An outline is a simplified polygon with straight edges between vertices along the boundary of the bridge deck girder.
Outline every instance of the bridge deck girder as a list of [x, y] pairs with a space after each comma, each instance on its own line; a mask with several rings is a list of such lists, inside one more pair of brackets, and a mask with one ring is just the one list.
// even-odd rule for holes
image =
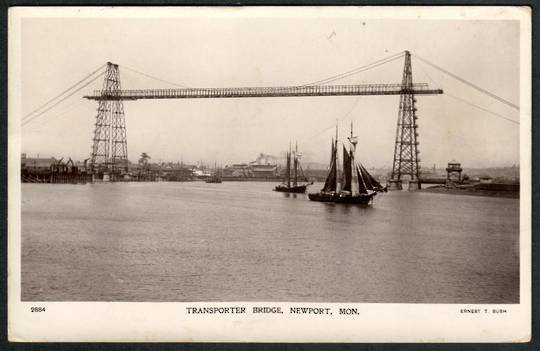
[[353, 85], [332, 85], [310, 86], [263, 87], [218, 88], [191, 88], [169, 89], [144, 89], [140, 90], [96, 91], [91, 95], [83, 96], [87, 99], [94, 100], [128, 100], [151, 99], [175, 99], [182, 98], [186, 99], [197, 98], [236, 98], [259, 97], [298, 97], [321, 96], [347, 96], [370, 95], [399, 95], [403, 94], [424, 95], [428, 95], [443, 94], [442, 89], [430, 89], [426, 83], [417, 83], [410, 86], [406, 86], [399, 84], [375, 84]]

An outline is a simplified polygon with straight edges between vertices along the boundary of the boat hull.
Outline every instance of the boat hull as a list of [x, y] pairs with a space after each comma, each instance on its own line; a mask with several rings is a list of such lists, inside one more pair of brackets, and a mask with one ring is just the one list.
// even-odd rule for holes
[[204, 182], [209, 183], [221, 183], [223, 182], [219, 179], [208, 179]]
[[336, 203], [357, 204], [361, 204], [365, 205], [369, 203], [376, 194], [376, 193], [369, 194], [349, 195], [336, 194], [322, 193], [311, 193], [307, 195], [311, 201], [328, 202]]
[[279, 185], [275, 187], [274, 191], [280, 192], [293, 193], [305, 193], [307, 186], [308, 185], [301, 185], [288, 187], [283, 185]]

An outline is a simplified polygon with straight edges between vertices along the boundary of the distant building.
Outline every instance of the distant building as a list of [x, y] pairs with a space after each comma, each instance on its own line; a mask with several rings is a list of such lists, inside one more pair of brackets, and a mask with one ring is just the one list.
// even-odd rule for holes
[[131, 161], [128, 165], [128, 172], [132, 173], [133, 174], [137, 173], [141, 171], [143, 167], [143, 165], [136, 163], [131, 163]]
[[74, 167], [75, 167], [80, 171], [87, 171], [88, 166], [87, 161], [78, 161], [74, 162]]
[[460, 163], [454, 160], [450, 162], [449, 161], [447, 168], [446, 167], [447, 175], [447, 181], [450, 181], [460, 183], [462, 180], [462, 172], [463, 170]]
[[46, 158], [30, 158], [25, 155], [27, 154], [21, 154], [21, 181], [27, 183], [85, 183], [92, 180], [90, 175], [86, 172], [85, 164], [75, 163], [70, 157], [66, 160], [62, 158], [58, 160], [54, 157]]
[[487, 175], [483, 175], [479, 177], [479, 182], [482, 184], [492, 183], [493, 182], [493, 178], [491, 176]]
[[252, 173], [250, 168], [251, 167], [246, 164], [242, 163], [244, 164], [235, 164], [226, 166], [223, 170], [223, 172], [222, 176], [226, 178], [227, 177], [251, 177]]
[[276, 165], [252, 165], [251, 167], [251, 171], [252, 173], [254, 178], [270, 178], [277, 177], [278, 175], [278, 166]]
[[207, 170], [200, 169], [196, 167], [192, 170], [194, 176], [201, 179], [205, 179], [211, 176], [211, 172]]
[[58, 161], [54, 157], [48, 158], [30, 158], [26, 157], [26, 154], [21, 154], [21, 169], [34, 173], [45, 172], [51, 171]]
[[193, 176], [193, 172], [191, 168], [184, 165], [180, 163], [175, 163], [169, 162], [171, 163], [166, 163], [162, 165], [161, 170], [161, 174], [164, 179], [170, 181], [179, 181], [190, 180]]

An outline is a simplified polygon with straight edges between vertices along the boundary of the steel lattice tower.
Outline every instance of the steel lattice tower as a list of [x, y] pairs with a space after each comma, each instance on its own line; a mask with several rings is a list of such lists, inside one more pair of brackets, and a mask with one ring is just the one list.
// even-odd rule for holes
[[415, 106], [416, 100], [414, 96], [412, 75], [411, 58], [410, 51], [405, 51], [405, 60], [402, 83], [404, 87], [404, 91], [400, 96], [400, 102], [396, 133], [395, 147], [392, 174], [390, 182], [390, 189], [398, 190], [402, 189], [402, 176], [406, 175], [410, 177], [409, 184], [409, 190], [419, 189], [419, 169], [418, 130], [417, 120], [418, 118], [416, 114], [417, 109]]
[[[100, 100], [96, 119], [91, 158], [91, 168], [94, 173], [110, 172], [114, 175], [126, 171], [128, 166], [127, 143], [125, 120], [124, 109], [122, 100]], [[108, 62], [103, 83], [102, 91], [111, 96], [119, 95], [121, 90], [120, 75], [118, 65]]]

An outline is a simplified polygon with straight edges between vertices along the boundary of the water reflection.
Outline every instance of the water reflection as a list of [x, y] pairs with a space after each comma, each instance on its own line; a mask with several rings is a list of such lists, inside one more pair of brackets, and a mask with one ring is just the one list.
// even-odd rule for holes
[[284, 192], [283, 194], [285, 198], [297, 198], [297, 195], [299, 194], [293, 193], [288, 193]]
[[326, 213], [331, 215], [335, 215], [336, 213], [346, 215], [353, 213], [358, 214], [366, 213], [368, 211], [373, 211], [374, 209], [373, 205], [363, 204], [341, 204], [343, 203], [338, 204], [329, 202], [324, 202], [320, 204], [322, 204], [324, 209]]

